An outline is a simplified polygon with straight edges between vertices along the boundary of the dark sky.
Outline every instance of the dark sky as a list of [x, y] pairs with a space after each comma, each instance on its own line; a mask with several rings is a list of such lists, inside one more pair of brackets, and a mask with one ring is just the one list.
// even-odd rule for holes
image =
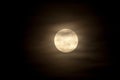
[[[28, 52], [24, 49], [24, 44], [25, 44], [24, 40], [26, 39], [26, 34], [27, 34], [26, 30], [31, 29], [29, 30], [33, 29], [32, 26], [33, 25], [37, 25], [36, 19], [36, 15], [40, 14], [39, 18], [41, 18], [40, 24], [43, 25], [46, 23], [48, 23], [49, 25], [49, 20], [46, 22], [42, 19], [44, 18], [46, 13], [44, 10], [44, 7], [46, 4], [49, 10], [53, 9], [51, 7], [51, 5], [62, 5], [64, 6], [69, 5], [73, 5], [70, 10], [74, 7], [78, 5], [78, 6], [82, 4], [86, 4], [86, 5], [91, 7], [90, 9], [95, 13], [93, 14], [100, 17], [101, 18], [102, 16], [102, 24], [104, 24], [104, 27], [102, 27], [104, 36], [104, 40], [105, 40], [107, 47], [108, 45], [107, 50], [108, 50], [107, 54], [109, 54], [109, 63], [110, 65], [106, 67], [98, 69], [98, 68], [96, 69], [94, 68], [90, 70], [90, 72], [95, 73], [92, 78], [103, 79], [110, 79], [115, 77], [113, 76], [117, 73], [114, 73], [114, 69], [113, 64], [115, 61], [115, 57], [116, 53], [113, 54], [112, 48], [111, 50], [112, 40], [112, 35], [110, 35], [114, 32], [113, 29], [118, 24], [116, 20], [117, 20], [117, 14], [118, 16], [117, 10], [118, 12], [118, 7], [116, 3], [110, 2], [111, 3], [105, 2], [83, 2], [85, 3], [76, 2], [62, 3], [64, 2], [59, 3], [41, 2], [30, 1], [26, 2], [17, 2], [14, 7], [16, 7], [14, 12], [15, 16], [15, 25], [13, 33], [15, 36], [14, 38], [15, 46], [13, 46], [14, 49], [12, 55], [13, 53], [12, 57], [13, 57], [11, 62], [10, 62], [12, 69], [10, 70], [14, 76], [12, 77], [16, 76], [19, 80], [19, 78], [26, 79], [30, 79], [32, 78], [33, 80], [38, 79], [44, 80], [47, 79], [54, 79], [50, 77], [45, 75], [38, 71], [36, 67], [35, 67], [28, 61], [26, 57]], [[41, 29], [46, 29], [49, 27], [41, 27]], [[84, 77], [83, 79], [89, 78], [92, 79], [90, 77]], [[79, 10], [79, 7], [76, 8]], [[79, 11], [78, 14], [76, 15], [79, 15]], [[79, 79], [81, 79], [80, 76]], [[41, 34], [42, 36], [42, 31]], [[72, 80], [74, 80], [73, 78]], [[49, 8], [50, 6], [50, 9]], [[53, 22], [54, 24], [54, 21]]]

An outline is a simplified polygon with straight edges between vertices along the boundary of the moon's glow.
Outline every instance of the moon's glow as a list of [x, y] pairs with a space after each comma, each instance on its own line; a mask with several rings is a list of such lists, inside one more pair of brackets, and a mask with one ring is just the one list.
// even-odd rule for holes
[[69, 29], [63, 29], [59, 31], [58, 31], [55, 36], [54, 39], [54, 43], [57, 49], [62, 52], [65, 53], [71, 52], [72, 51], [77, 47], [78, 43], [78, 39], [77, 34], [73, 31]]

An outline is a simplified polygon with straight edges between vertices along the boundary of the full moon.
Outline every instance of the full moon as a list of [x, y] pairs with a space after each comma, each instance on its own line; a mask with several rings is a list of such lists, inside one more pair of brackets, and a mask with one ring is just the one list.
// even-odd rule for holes
[[62, 52], [65, 53], [71, 52], [76, 49], [76, 48], [78, 44], [78, 37], [76, 33], [70, 29], [63, 29], [59, 31], [58, 31], [55, 36], [54, 39], [54, 43], [57, 49]]

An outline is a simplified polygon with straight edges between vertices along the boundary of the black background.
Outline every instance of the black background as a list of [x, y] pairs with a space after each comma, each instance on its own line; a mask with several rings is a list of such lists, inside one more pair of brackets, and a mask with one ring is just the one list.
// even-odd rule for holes
[[[47, 2], [38, 1], [40, 2], [30, 1], [26, 2], [22, 1], [24, 2], [17, 2], [13, 3], [15, 4], [9, 11], [11, 12], [13, 9], [13, 14], [11, 14], [15, 17], [13, 21], [12, 22], [14, 26], [14, 27], [10, 28], [12, 29], [12, 33], [9, 39], [13, 42], [10, 47], [11, 49], [12, 47], [12, 54], [9, 56], [11, 60], [7, 60], [9, 65], [8, 64], [9, 68], [10, 71], [7, 71], [9, 76], [10, 74], [13, 78], [15, 77], [19, 79], [19, 78], [26, 79], [39, 79], [43, 80], [48, 79], [53, 79], [49, 77], [41, 74], [29, 63], [26, 62], [25, 51], [23, 48], [23, 44], [24, 40], [25, 31], [28, 27], [27, 25], [29, 21], [30, 16], [34, 16], [37, 12], [38, 7], [39, 5], [39, 9], [40, 9], [42, 5], [47, 4], [53, 3], [45, 1]], [[115, 56], [116, 54], [117, 53], [113, 52], [114, 48], [112, 48], [113, 42], [113, 38], [112, 33], [114, 33], [114, 30], [115, 26], [118, 26], [117, 18], [118, 16], [118, 7], [117, 3], [113, 2], [101, 2], [97, 1], [99, 2], [83, 2], [91, 6], [95, 10], [96, 14], [96, 15], [100, 16], [104, 16], [105, 17], [104, 20], [105, 24], [107, 24], [108, 25], [104, 28], [105, 30], [105, 38], [108, 45], [108, 47], [111, 65], [108, 67], [100, 70], [96, 70], [98, 74], [97, 74], [94, 76], [98, 79], [108, 79], [115, 78], [116, 75], [115, 70], [113, 66], [115, 66], [115, 62], [116, 60]], [[74, 3], [72, 2], [67, 3], [66, 1], [66, 4], [71, 4]], [[74, 2], [76, 4], [78, 4], [81, 2]], [[62, 4], [64, 3], [62, 2], [56, 2]], [[53, 0], [53, 2], [55, 4], [54, 2]], [[12, 37], [12, 41], [11, 39]], [[102, 72], [102, 76], [101, 74]]]

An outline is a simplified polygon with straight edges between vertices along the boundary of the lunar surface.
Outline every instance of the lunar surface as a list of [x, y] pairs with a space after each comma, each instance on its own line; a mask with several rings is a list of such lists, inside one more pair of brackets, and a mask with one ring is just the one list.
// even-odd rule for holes
[[64, 53], [68, 53], [71, 52], [76, 49], [76, 48], [78, 44], [78, 37], [76, 33], [70, 29], [63, 29], [59, 31], [58, 31], [55, 36], [54, 39], [54, 43], [57, 49], [62, 52]]

